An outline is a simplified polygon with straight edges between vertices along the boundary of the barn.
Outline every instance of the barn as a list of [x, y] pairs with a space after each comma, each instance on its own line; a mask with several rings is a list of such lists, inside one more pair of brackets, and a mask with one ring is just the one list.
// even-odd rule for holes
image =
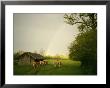
[[23, 54], [19, 56], [19, 62], [18, 63], [19, 65], [24, 64], [30, 64], [35, 60], [44, 60], [44, 57], [41, 55], [36, 53], [26, 52], [24, 53]]

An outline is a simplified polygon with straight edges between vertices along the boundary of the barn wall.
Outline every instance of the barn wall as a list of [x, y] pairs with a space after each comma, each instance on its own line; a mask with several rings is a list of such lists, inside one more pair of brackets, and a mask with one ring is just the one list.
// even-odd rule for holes
[[[18, 63], [20, 65], [26, 64], [32, 64], [33, 61], [30, 57], [25, 56], [21, 58], [20, 59]], [[31, 63], [30, 63], [30, 59], [31, 59]]]

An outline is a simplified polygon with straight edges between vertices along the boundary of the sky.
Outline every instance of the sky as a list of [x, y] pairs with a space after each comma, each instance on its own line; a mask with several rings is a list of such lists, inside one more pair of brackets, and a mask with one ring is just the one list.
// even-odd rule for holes
[[69, 52], [68, 48], [70, 45], [73, 40], [74, 42], [75, 37], [77, 34], [78, 33], [77, 26], [72, 26], [64, 22], [64, 17], [63, 19], [64, 14], [62, 13], [50, 14], [42, 13], [44, 14], [36, 13], [32, 14], [26, 13], [15, 13], [14, 16], [14, 34], [14, 52], [20, 51], [31, 52], [41, 52], [39, 51], [44, 50], [46, 53], [46, 55], [53, 55], [51, 56], [58, 55], [68, 55]]

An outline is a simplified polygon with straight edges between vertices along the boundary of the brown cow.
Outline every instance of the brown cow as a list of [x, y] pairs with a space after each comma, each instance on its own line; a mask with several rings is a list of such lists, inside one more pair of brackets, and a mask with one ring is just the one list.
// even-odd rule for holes
[[44, 60], [45, 61], [40, 61], [40, 65], [47, 65], [48, 63], [48, 61]]
[[55, 67], [59, 66], [57, 67], [61, 67], [62, 64], [60, 60], [55, 60], [54, 65]]
[[37, 66], [38, 68], [40, 63], [35, 61], [32, 63], [34, 69], [36, 69]]

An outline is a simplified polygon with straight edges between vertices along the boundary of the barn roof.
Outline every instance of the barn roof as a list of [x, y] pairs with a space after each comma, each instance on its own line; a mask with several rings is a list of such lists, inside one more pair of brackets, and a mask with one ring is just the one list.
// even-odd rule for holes
[[33, 59], [43, 59], [45, 58], [41, 55], [36, 53], [27, 52], [23, 53], [20, 57], [20, 58], [26, 56], [31, 57]]

